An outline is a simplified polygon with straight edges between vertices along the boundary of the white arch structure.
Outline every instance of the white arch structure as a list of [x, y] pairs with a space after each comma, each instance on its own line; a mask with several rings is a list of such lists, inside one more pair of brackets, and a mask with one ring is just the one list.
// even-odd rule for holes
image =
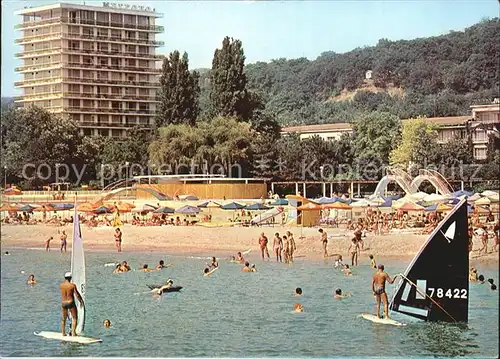
[[389, 183], [394, 182], [398, 184], [408, 196], [409, 195], [418, 192], [420, 186], [424, 181], [428, 181], [433, 185], [437, 192], [443, 195], [447, 195], [451, 193], [453, 189], [446, 179], [438, 172], [433, 170], [426, 170], [424, 169], [419, 171], [419, 175], [412, 179], [408, 173], [401, 169], [395, 168], [388, 168], [386, 173], [389, 173], [380, 180], [372, 196], [384, 196]]

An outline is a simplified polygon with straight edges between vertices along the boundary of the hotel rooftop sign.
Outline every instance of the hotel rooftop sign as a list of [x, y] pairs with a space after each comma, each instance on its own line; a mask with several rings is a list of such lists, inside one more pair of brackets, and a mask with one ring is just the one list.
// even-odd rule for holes
[[155, 12], [155, 9], [148, 6], [135, 5], [125, 4], [113, 3], [107, 2], [103, 2], [103, 7], [113, 8], [116, 9], [131, 10], [138, 11], [151, 12]]

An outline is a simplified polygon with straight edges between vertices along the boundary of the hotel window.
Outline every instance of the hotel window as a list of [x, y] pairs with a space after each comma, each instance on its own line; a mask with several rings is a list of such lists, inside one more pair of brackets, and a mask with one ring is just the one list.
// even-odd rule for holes
[[80, 33], [80, 27], [78, 26], [69, 26], [68, 33], [72, 35], [78, 35], [79, 37]]
[[103, 43], [99, 42], [97, 43], [98, 47], [98, 51], [107, 52], [109, 48], [108, 49], [108, 45], [107, 43]]
[[100, 58], [99, 63], [102, 66], [108, 66], [108, 58]]
[[126, 31], [125, 34], [127, 39], [136, 39], [136, 33], [131, 31]]
[[98, 34], [96, 34], [100, 37], [108, 37], [109, 32], [108, 29], [104, 29], [100, 28], [98, 30]]
[[119, 58], [111, 58], [111, 66], [115, 68], [119, 67]]
[[487, 149], [485, 148], [474, 148], [474, 158], [477, 159], [486, 159]]
[[84, 38], [85, 36], [89, 37], [93, 37], [94, 33], [94, 29], [92, 28], [84, 27], [83, 30], [83, 34]]
[[107, 24], [109, 20], [109, 13], [99, 12], [97, 12], [97, 22]]
[[117, 30], [113, 29], [111, 31], [111, 37], [116, 39], [120, 39], [121, 37], [121, 30]]
[[127, 45], [126, 48], [126, 52], [132, 53], [136, 53], [136, 46], [134, 45]]
[[122, 25], [123, 23], [123, 21], [122, 14], [111, 13], [111, 21], [113, 25]]
[[112, 43], [110, 48], [111, 50], [111, 52], [117, 53], [121, 52], [121, 45], [113, 43]]
[[68, 44], [69, 44], [69, 48], [73, 50], [78, 50], [80, 49], [80, 45], [79, 41], [69, 41]]
[[142, 40], [146, 40], [146, 42], [149, 38], [148, 37], [148, 33], [144, 32], [139, 32], [139, 39]]
[[112, 87], [111, 89], [111, 93], [114, 95], [121, 95], [121, 88], [117, 87]]
[[135, 25], [136, 23], [136, 16], [132, 15], [129, 15], [125, 14], [124, 17], [124, 24], [127, 25]]
[[474, 133], [473, 140], [476, 141], [487, 141], [487, 139], [486, 132], [482, 130], [476, 130]]

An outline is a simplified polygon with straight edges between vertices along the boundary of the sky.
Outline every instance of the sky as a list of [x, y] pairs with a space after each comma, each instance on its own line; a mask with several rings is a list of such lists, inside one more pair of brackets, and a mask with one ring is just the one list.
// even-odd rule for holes
[[[270, 1], [260, 0], [204, 1], [185, 0], [173, 1], [117, 1], [107, 0], [112, 2], [151, 6], [165, 15], [156, 22], [165, 27], [165, 32], [157, 36], [157, 40], [165, 40], [165, 46], [159, 48], [158, 53], [167, 54], [176, 49], [189, 54], [190, 68], [210, 68], [215, 48], [220, 47], [224, 36], [240, 39], [243, 43], [247, 64], [281, 58], [293, 58], [306, 57], [313, 60], [323, 52], [330, 51], [342, 53], [358, 47], [375, 45], [379, 39], [386, 38], [390, 40], [411, 39], [445, 34], [452, 30], [459, 31], [486, 18], [498, 17], [500, 9], [498, 0], [476, 0], [464, 1], [456, 0], [372, 1], [356, 0], [348, 1], [334, 0]], [[5, 97], [21, 94], [14, 87], [14, 81], [19, 81], [22, 77], [14, 72], [14, 68], [23, 64], [13, 56], [22, 49], [14, 43], [14, 39], [20, 36], [20, 32], [14, 30], [14, 25], [21, 22], [21, 16], [12, 13], [27, 6], [34, 7], [58, 2], [38, 0], [31, 1], [3, 0], [2, 6], [1, 96]], [[102, 2], [86, 0], [87, 5], [102, 6]], [[83, 4], [84, 0], [78, 1], [66, 0], [61, 2]]]

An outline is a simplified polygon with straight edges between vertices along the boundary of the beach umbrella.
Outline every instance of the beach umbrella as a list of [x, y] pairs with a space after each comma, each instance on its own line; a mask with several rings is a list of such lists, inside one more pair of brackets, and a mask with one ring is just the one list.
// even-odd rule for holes
[[499, 202], [500, 200], [500, 194], [498, 193], [497, 193], [494, 195], [487, 196], [488, 200], [489, 198], [491, 202]]
[[[482, 197], [477, 193], [476, 193], [471, 196], [467, 197], [467, 201], [470, 202], [474, 202]], [[463, 197], [459, 197], [462, 199], [466, 196], [461, 196]]]
[[378, 207], [380, 207], [387, 208], [392, 207], [392, 202], [394, 201], [390, 198], [387, 198], [385, 202], [378, 205]]
[[418, 201], [419, 200], [423, 200], [428, 194], [424, 192], [415, 192], [417, 193], [410, 194], [408, 197], [412, 200]]
[[424, 210], [424, 207], [419, 205], [415, 203], [410, 202], [406, 202], [398, 208], [398, 210], [405, 211], [420, 211]]
[[490, 209], [486, 208], [482, 206], [475, 206], [475, 209], [477, 213], [482, 214], [489, 214], [491, 212]]
[[438, 203], [440, 204], [437, 204], [436, 212], [444, 212], [449, 211], [454, 207], [443, 203]]
[[58, 211], [66, 210], [70, 210], [74, 208], [74, 205], [70, 203], [58, 203], [53, 205], [53, 210]]
[[337, 202], [329, 204], [323, 205], [323, 208], [328, 209], [347, 210], [349, 210], [353, 208], [349, 205], [340, 201], [337, 201]]
[[20, 189], [16, 188], [8, 188], [4, 190], [4, 195], [21, 195], [22, 193], [22, 191]]
[[433, 193], [435, 194], [430, 194], [425, 196], [423, 199], [424, 202], [431, 203], [437, 203], [444, 202], [448, 200], [448, 197], [438, 194], [437, 194]]
[[220, 206], [220, 204], [216, 202], [212, 201], [206, 201], [197, 205], [197, 207], [202, 208], [219, 208]]
[[89, 202], [85, 202], [77, 207], [77, 210], [81, 212], [93, 212], [97, 207], [97, 206]]
[[104, 206], [99, 206], [101, 207], [96, 208], [91, 212], [93, 212], [97, 214], [111, 213], [112, 211], [112, 209], [108, 207]]
[[360, 199], [362, 200], [354, 201], [349, 205], [354, 208], [366, 207], [370, 206], [370, 202], [369, 201], [365, 199]]
[[198, 200], [200, 199], [196, 196], [192, 194], [187, 194], [189, 195], [181, 195], [180, 194], [179, 199], [183, 201], [192, 200]]
[[453, 197], [459, 197], [466, 196], [468, 197], [473, 195], [474, 193], [469, 191], [463, 190], [459, 190], [454, 192], [451, 194]]
[[377, 204], [376, 205], [384, 203], [386, 200], [386, 199], [379, 195], [375, 195], [368, 198], [368, 201], [373, 204]]
[[311, 202], [308, 203], [301, 206], [297, 207], [297, 210], [304, 211], [321, 210], [322, 208], [322, 206]]
[[221, 209], [228, 210], [236, 210], [244, 208], [245, 206], [235, 202], [233, 202], [220, 206]]
[[152, 205], [146, 204], [145, 204], [141, 207], [137, 208], [133, 208], [131, 211], [135, 213], [151, 212], [156, 210], [157, 208], [157, 207]]
[[433, 204], [424, 208], [424, 211], [429, 212], [435, 212], [437, 208], [437, 204]]
[[175, 210], [171, 208], [167, 207], [161, 207], [153, 211], [153, 213], [160, 214], [171, 214], [175, 212]]
[[491, 200], [487, 197], [483, 197], [475, 201], [475, 204], [478, 205], [487, 205], [491, 204]]
[[244, 208], [247, 210], [266, 210], [270, 208], [266, 206], [261, 203], [253, 203], [255, 204], [248, 205]]
[[3, 205], [0, 207], [0, 211], [10, 211], [8, 212], [14, 211], [18, 211], [17, 207], [10, 205]]
[[322, 197], [314, 201], [315, 203], [320, 204], [329, 204], [334, 203], [339, 200], [336, 198]]
[[135, 205], [128, 203], [118, 203], [120, 204], [111, 206], [111, 208], [112, 212], [116, 212], [117, 209], [120, 212], [131, 212], [134, 207], [135, 209]]
[[18, 207], [18, 210], [24, 212], [31, 212], [36, 208], [28, 204], [26, 205], [25, 205]]
[[482, 192], [481, 195], [485, 197], [498, 196], [499, 193], [491, 190], [486, 190]]
[[200, 210], [199, 208], [194, 206], [187, 205], [175, 210], [176, 213], [189, 214], [196, 214], [200, 212]]
[[281, 206], [288, 205], [288, 200], [286, 199], [281, 199], [281, 198], [276, 200], [269, 205], [273, 206]]

